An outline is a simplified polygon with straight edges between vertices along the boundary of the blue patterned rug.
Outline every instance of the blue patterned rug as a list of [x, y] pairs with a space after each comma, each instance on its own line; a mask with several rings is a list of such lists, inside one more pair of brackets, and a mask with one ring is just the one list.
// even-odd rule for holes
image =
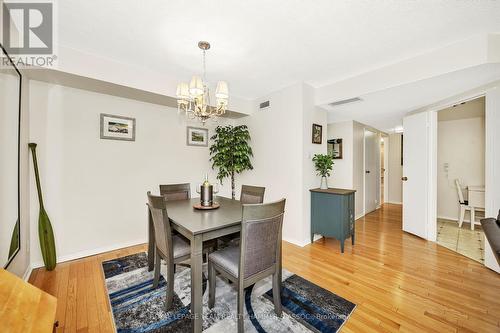
[[[171, 311], [165, 311], [164, 306], [167, 281], [161, 277], [158, 288], [152, 289], [153, 273], [147, 271], [147, 253], [140, 253], [102, 263], [110, 302], [113, 312], [117, 333], [142, 333], [191, 332], [190, 309], [190, 271], [188, 267], [178, 266], [174, 282], [174, 305]], [[245, 332], [338, 332], [357, 305], [283, 269], [283, 289], [282, 294], [283, 318], [275, 316], [272, 298], [272, 283], [269, 277], [245, 290]], [[204, 285], [203, 332], [236, 332], [236, 304], [237, 292], [232, 284], [228, 284], [218, 277], [216, 283], [216, 303], [214, 309], [208, 309], [207, 304], [206, 279]], [[166, 267], [162, 264], [162, 275]]]

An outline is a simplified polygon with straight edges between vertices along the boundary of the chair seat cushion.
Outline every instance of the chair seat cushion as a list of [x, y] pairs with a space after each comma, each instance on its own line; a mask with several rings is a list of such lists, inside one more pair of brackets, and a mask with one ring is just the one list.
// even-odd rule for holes
[[191, 249], [189, 240], [180, 235], [176, 235], [172, 237], [173, 245], [173, 253], [174, 259], [188, 255], [190, 255]]
[[209, 254], [209, 261], [211, 261], [223, 269], [234, 277], [238, 277], [238, 269], [240, 257], [240, 251], [239, 247], [235, 246], [230, 246], [225, 248]]

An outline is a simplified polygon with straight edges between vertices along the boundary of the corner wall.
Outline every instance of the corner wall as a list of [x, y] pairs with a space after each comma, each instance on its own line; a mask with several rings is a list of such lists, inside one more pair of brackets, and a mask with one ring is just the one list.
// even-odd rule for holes
[[[326, 112], [315, 107], [313, 103], [313, 88], [302, 83], [298, 83], [263, 97], [255, 102], [255, 110], [250, 116], [237, 120], [237, 124], [244, 124], [248, 126], [252, 137], [251, 145], [254, 152], [253, 166], [254, 170], [246, 171], [237, 177], [237, 186], [238, 192], [242, 184], [266, 186], [265, 202], [277, 200], [283, 197], [287, 199], [285, 215], [283, 225], [283, 239], [297, 245], [303, 246], [310, 242], [310, 198], [309, 189], [319, 186], [320, 178], [316, 176], [311, 159], [315, 153], [326, 153]], [[319, 145], [311, 144], [312, 128], [312, 123], [323, 125], [323, 143]], [[270, 107], [262, 110], [258, 109], [258, 103], [270, 100]]]
[[[214, 181], [215, 173], [211, 171], [208, 147], [196, 147], [186, 146], [186, 121], [182, 115], [178, 115], [176, 109], [37, 81], [30, 81], [30, 141], [36, 142], [42, 187], [46, 209], [51, 219], [55, 233], [58, 261], [64, 261], [127, 246], [147, 242], [146, 191], [158, 192], [158, 185], [162, 183], [173, 183], [190, 182], [192, 186], [192, 195], [197, 196], [193, 186], [202, 181], [206, 171]], [[100, 112], [136, 118], [136, 141], [100, 140]], [[30, 218], [31, 224], [31, 261], [34, 266], [43, 265], [39, 247], [37, 221], [39, 209], [32, 167], [29, 163], [30, 176], [28, 180], [31, 194]], [[227, 187], [222, 189], [221, 194], [229, 194]], [[209, 136], [214, 132], [211, 125]], [[198, 122], [192, 126], [201, 127]]]
[[[328, 124], [328, 139], [339, 138], [343, 138], [343, 159], [337, 159], [335, 162], [332, 176], [329, 180], [329, 186], [334, 187], [352, 189], [356, 190], [355, 199], [355, 218], [358, 219], [364, 215], [364, 178], [365, 172], [364, 159], [365, 149], [364, 145], [365, 135], [365, 130], [369, 130], [375, 132], [380, 137], [382, 132], [364, 124], [354, 121], [341, 122]], [[377, 159], [380, 160], [380, 145], [376, 153]], [[380, 184], [380, 168], [378, 168], [378, 179], [377, 183]]]

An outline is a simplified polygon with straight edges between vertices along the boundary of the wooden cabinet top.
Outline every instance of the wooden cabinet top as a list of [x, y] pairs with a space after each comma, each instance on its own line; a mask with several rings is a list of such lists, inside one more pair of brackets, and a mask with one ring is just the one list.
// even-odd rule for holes
[[0, 269], [0, 321], [3, 332], [17, 332], [28, 333], [26, 332], [48, 333], [52, 332], [56, 313], [57, 302], [56, 298], [26, 282], [4, 269]]
[[331, 194], [340, 195], [346, 195], [351, 194], [356, 192], [356, 190], [348, 189], [331, 188], [325, 189], [316, 188], [314, 189], [310, 189], [311, 192], [315, 192]]

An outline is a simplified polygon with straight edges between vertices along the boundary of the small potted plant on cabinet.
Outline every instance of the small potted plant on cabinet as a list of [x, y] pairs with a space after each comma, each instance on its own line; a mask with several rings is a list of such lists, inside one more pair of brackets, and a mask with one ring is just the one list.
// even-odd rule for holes
[[333, 168], [333, 156], [332, 156], [328, 154], [315, 154], [312, 160], [314, 163], [317, 173], [318, 176], [321, 176], [321, 180], [320, 189], [328, 189], [327, 177], [329, 177]]

